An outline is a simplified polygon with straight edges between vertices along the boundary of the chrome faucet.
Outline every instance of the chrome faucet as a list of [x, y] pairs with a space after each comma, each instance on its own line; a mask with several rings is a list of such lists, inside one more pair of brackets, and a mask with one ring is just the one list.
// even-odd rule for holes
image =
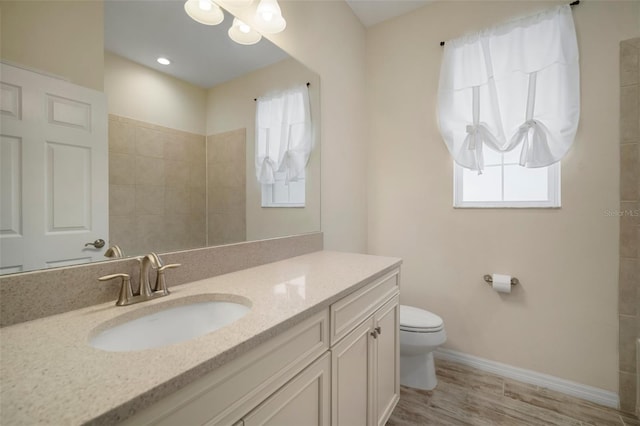
[[[164, 265], [160, 258], [157, 254], [152, 252], [138, 259], [140, 266], [139, 285], [138, 292], [134, 293], [132, 291], [130, 278], [128, 274], [115, 274], [104, 276], [99, 278], [100, 281], [105, 281], [117, 278], [122, 278], [122, 284], [119, 296], [116, 305], [121, 306], [129, 305], [160, 297], [166, 296], [170, 294], [167, 287], [164, 273], [166, 269], [177, 268], [181, 264], [172, 264]], [[152, 289], [149, 278], [150, 271], [153, 267], [157, 272], [155, 286]]]

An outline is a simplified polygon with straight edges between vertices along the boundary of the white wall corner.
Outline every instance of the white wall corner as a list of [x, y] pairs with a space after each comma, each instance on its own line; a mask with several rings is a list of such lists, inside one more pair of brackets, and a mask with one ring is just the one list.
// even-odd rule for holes
[[504, 377], [545, 388], [579, 398], [605, 406], [619, 409], [619, 396], [617, 393], [586, 385], [549, 375], [497, 362], [452, 350], [440, 348], [434, 354], [436, 358], [455, 362]]

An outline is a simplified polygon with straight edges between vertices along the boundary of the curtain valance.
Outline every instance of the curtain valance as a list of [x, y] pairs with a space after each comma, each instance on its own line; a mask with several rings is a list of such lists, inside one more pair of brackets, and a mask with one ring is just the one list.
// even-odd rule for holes
[[572, 145], [578, 125], [580, 109], [578, 47], [570, 6], [566, 5], [554, 8], [492, 28], [447, 42], [444, 49], [438, 94], [438, 117], [441, 134], [450, 152], [457, 163], [464, 167], [481, 172], [483, 168], [483, 145], [497, 152], [506, 152], [520, 148], [520, 165], [527, 167], [544, 167], [559, 161]]
[[286, 172], [286, 182], [297, 180], [304, 170], [308, 161], [312, 146], [311, 122], [308, 89], [305, 84], [286, 91], [261, 97], [256, 100], [256, 136], [255, 159], [256, 175], [259, 182], [263, 184], [273, 184], [275, 180], [275, 172]]

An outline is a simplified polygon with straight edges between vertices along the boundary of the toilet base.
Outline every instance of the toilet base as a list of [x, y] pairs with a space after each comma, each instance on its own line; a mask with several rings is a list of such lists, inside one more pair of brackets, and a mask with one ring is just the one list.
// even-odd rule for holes
[[400, 376], [400, 383], [404, 386], [425, 390], [433, 390], [437, 385], [437, 380], [434, 361], [433, 352], [429, 352], [425, 354], [411, 356], [401, 355]]

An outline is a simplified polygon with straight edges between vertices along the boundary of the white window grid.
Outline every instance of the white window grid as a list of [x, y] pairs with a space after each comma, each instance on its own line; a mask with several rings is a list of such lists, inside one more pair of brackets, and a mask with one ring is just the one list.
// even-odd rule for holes
[[279, 172], [275, 172], [275, 184], [262, 184], [262, 207], [269, 208], [304, 208], [305, 204], [306, 182], [304, 174], [295, 181], [285, 183], [285, 173]]
[[500, 168], [500, 177], [501, 195], [500, 200], [482, 201], [478, 200], [470, 201], [464, 199], [464, 168], [454, 162], [454, 192], [453, 196], [454, 208], [561, 208], [561, 166], [559, 162], [544, 168], [547, 172], [547, 195], [546, 199], [534, 200], [505, 200], [505, 166], [519, 166], [518, 162], [504, 161], [504, 154], [500, 154], [501, 158], [500, 163], [485, 165], [485, 172], [491, 168]]

